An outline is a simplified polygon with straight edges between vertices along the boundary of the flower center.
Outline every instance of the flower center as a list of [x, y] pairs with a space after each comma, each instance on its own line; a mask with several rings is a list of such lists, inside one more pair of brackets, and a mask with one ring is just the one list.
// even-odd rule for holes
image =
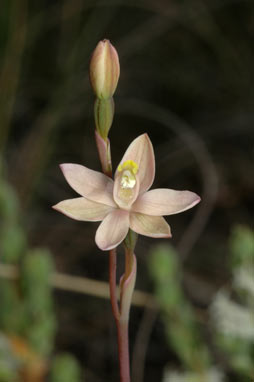
[[122, 172], [121, 179], [121, 188], [124, 189], [133, 189], [136, 184], [136, 175], [138, 170], [138, 166], [135, 162], [131, 160], [128, 160], [118, 166], [118, 171], [121, 172]]

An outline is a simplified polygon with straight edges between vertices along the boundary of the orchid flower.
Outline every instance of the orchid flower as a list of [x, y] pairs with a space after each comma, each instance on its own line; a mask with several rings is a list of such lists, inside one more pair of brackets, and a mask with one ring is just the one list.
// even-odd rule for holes
[[143, 134], [134, 140], [127, 149], [116, 171], [114, 180], [103, 174], [78, 164], [64, 164], [60, 166], [68, 183], [81, 197], [65, 200], [58, 203], [53, 208], [76, 220], [85, 221], [102, 221], [97, 230], [95, 240], [98, 247], [102, 250], [110, 250], [118, 246], [125, 238], [130, 227], [135, 233], [155, 238], [167, 238], [171, 237], [170, 227], [163, 216], [180, 213], [195, 206], [201, 200], [198, 195], [189, 191], [178, 191], [164, 188], [149, 190], [154, 180], [155, 172], [155, 161], [153, 147], [147, 134]]

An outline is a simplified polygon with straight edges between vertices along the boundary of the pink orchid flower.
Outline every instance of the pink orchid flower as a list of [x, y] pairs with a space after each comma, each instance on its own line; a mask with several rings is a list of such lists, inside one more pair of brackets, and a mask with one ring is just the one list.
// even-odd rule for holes
[[130, 227], [135, 233], [155, 238], [171, 238], [171, 228], [162, 216], [179, 213], [191, 208], [199, 202], [200, 198], [197, 194], [187, 191], [178, 191], [170, 189], [156, 189], [148, 191], [154, 181], [155, 171], [155, 161], [153, 147], [147, 134], [143, 134], [132, 142], [125, 153], [116, 171], [114, 180], [103, 174], [77, 164], [62, 164], [61, 168], [68, 183], [82, 197], [66, 200], [56, 204], [53, 208], [76, 220], [85, 221], [102, 221], [96, 232], [95, 241], [99, 248], [103, 250], [109, 250], [118, 246], [125, 238]]

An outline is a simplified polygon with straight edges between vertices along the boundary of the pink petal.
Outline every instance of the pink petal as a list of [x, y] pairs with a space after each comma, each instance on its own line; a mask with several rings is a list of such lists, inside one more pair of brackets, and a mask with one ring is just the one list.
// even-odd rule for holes
[[137, 198], [139, 193], [139, 179], [137, 176], [136, 180], [136, 184], [132, 189], [130, 188], [125, 188], [125, 189], [121, 187], [121, 173], [120, 173], [116, 175], [114, 184], [113, 193], [114, 199], [118, 206], [123, 209], [129, 210]]
[[60, 166], [67, 181], [72, 188], [81, 195], [91, 200], [114, 207], [116, 206], [113, 199], [113, 182], [110, 178], [103, 174], [93, 170], [89, 169], [84, 166], [77, 164], [73, 164], [69, 163], [60, 165]]
[[76, 198], [62, 201], [52, 207], [57, 211], [61, 212], [71, 218], [82, 221], [100, 221], [104, 219], [107, 214], [111, 212], [113, 208], [107, 205], [106, 205], [92, 201], [83, 197], [79, 197], [81, 198]]
[[129, 228], [129, 213], [123, 210], [117, 209], [109, 214], [102, 222], [97, 230], [95, 238], [96, 243], [100, 249], [105, 250], [109, 250], [119, 245], [125, 238], [128, 232]]
[[139, 179], [140, 183], [140, 188], [139, 192], [141, 193], [149, 189], [154, 181], [155, 171], [155, 161], [153, 147], [151, 142], [147, 134], [141, 135], [132, 142], [126, 151], [120, 163], [121, 164], [128, 160], [133, 160], [138, 165], [139, 169], [137, 175]]
[[196, 205], [200, 201], [200, 197], [196, 194], [192, 192], [188, 191], [179, 191], [168, 189], [154, 189], [156, 190], [151, 190], [139, 196], [136, 202], [132, 206], [132, 211], [133, 211], [150, 215], [158, 216], [176, 214], [184, 211], [191, 208]]
[[151, 237], [158, 238], [166, 238], [171, 237], [171, 232], [170, 227], [163, 217], [157, 216], [151, 216], [143, 214], [137, 213], [131, 213], [130, 216], [130, 227], [131, 229], [139, 234]]

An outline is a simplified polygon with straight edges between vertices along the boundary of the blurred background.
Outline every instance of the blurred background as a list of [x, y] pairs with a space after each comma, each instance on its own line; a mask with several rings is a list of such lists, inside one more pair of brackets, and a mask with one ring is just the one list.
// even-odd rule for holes
[[[119, 381], [115, 329], [105, 283], [108, 279], [108, 256], [96, 247], [94, 240], [97, 223], [83, 223], [72, 220], [50, 209], [56, 202], [76, 196], [65, 181], [58, 165], [65, 162], [79, 163], [95, 170], [101, 170], [94, 140], [93, 104], [94, 100], [88, 77], [90, 55], [100, 39], [109, 38], [120, 56], [121, 74], [115, 97], [116, 112], [110, 136], [114, 169], [128, 145], [137, 136], [147, 131], [154, 145], [156, 160], [156, 177], [154, 186], [194, 191], [202, 196], [202, 203], [194, 209], [167, 219], [172, 228], [173, 238], [169, 242], [139, 236], [137, 247], [138, 271], [136, 289], [143, 292], [134, 302], [130, 319], [130, 346], [132, 361], [132, 382], [251, 382], [254, 378], [254, 234], [253, 230], [254, 192], [253, 162], [254, 158], [254, 65], [254, 2], [250, 0], [114, 0], [100, 1], [70, 0], [55, 1], [1, 0], [0, 25], [0, 382], [85, 382]], [[119, 250], [119, 277], [122, 271], [122, 254]]]

